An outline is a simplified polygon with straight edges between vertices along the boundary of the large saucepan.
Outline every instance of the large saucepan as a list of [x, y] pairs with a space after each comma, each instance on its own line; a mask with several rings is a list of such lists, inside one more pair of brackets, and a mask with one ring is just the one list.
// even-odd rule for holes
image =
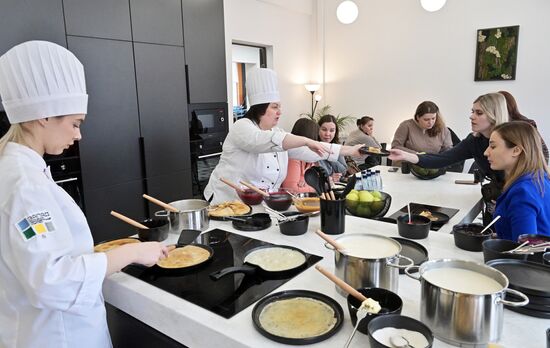
[[[441, 259], [424, 262], [421, 266], [411, 266], [404, 271], [408, 276], [421, 282], [421, 294], [420, 315], [421, 321], [430, 327], [436, 337], [443, 341], [459, 346], [483, 346], [490, 342], [498, 342], [501, 336], [503, 321], [503, 304], [515, 307], [526, 305], [530, 300], [521, 292], [508, 288], [509, 283], [507, 277], [499, 271], [491, 267], [473, 262], [461, 260]], [[511, 293], [523, 299], [520, 303], [504, 300], [506, 293]], [[459, 272], [471, 271], [475, 273], [466, 272], [474, 277], [462, 273], [458, 278], [457, 268]], [[418, 275], [411, 274], [411, 269], [419, 269]], [[493, 290], [488, 290], [485, 284], [493, 284]]]
[[[400, 243], [391, 238], [374, 234], [348, 234], [333, 238], [344, 247], [343, 254], [335, 249], [335, 274], [354, 288], [377, 287], [384, 288], [396, 293], [398, 290], [399, 269], [414, 265], [414, 261], [407, 257], [400, 255], [402, 247]], [[399, 259], [405, 259], [409, 263], [404, 265], [399, 265]], [[347, 296], [347, 294], [337, 286], [337, 290], [342, 296]], [[351, 249], [355, 244], [357, 251]]]
[[168, 204], [176, 208], [180, 211], [178, 212], [169, 212], [165, 210], [155, 212], [155, 217], [163, 216], [168, 218], [170, 222], [170, 233], [178, 234], [183, 230], [196, 230], [205, 231], [209, 226], [209, 220], [207, 208], [209, 205], [208, 201], [196, 199], [187, 199], [172, 202]]

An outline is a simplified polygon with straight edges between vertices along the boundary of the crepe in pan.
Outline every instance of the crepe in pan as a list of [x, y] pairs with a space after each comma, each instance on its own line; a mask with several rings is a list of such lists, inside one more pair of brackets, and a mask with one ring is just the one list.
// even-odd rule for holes
[[207, 260], [210, 256], [210, 252], [204, 248], [192, 245], [186, 245], [185, 247], [177, 248], [169, 252], [168, 257], [157, 262], [157, 265], [162, 268], [172, 269], [189, 267], [197, 265]]

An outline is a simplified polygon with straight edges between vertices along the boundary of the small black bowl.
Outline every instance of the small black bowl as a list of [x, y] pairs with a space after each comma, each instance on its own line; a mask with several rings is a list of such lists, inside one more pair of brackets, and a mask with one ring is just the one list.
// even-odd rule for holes
[[[375, 314], [370, 312], [360, 323], [357, 330], [362, 333], [368, 335], [367, 327], [370, 321], [379, 316], [390, 314], [400, 314], [402, 309], [403, 303], [402, 299], [396, 294], [384, 288], [361, 288], [357, 290], [368, 298], [378, 301], [382, 308], [380, 312]], [[361, 304], [360, 301], [351, 295], [347, 295], [347, 303], [353, 327], [355, 326], [357, 321], [357, 311]]]
[[148, 227], [148, 229], [137, 228], [139, 239], [143, 241], [162, 241], [166, 239], [168, 235], [170, 228], [169, 219], [148, 219], [141, 221], [141, 225], [142, 224]]
[[496, 259], [514, 259], [525, 260], [527, 259], [527, 255], [504, 253], [504, 251], [508, 251], [513, 249], [519, 246], [520, 244], [509, 240], [501, 239], [491, 239], [483, 242], [482, 245], [483, 254], [485, 263], [491, 260]]
[[373, 338], [373, 334], [378, 330], [390, 327], [398, 329], [404, 329], [421, 333], [425, 337], [428, 342], [427, 348], [431, 348], [433, 345], [434, 337], [432, 331], [423, 323], [415, 319], [409, 317], [396, 314], [386, 315], [375, 317], [368, 325], [368, 331], [370, 346], [372, 348], [383, 348], [392, 347], [392, 345], [379, 342]]
[[431, 225], [431, 221], [429, 218], [419, 215], [412, 214], [411, 222], [409, 225], [409, 214], [401, 215], [397, 219], [398, 232], [400, 236], [411, 239], [423, 239], [428, 237], [429, 232]]
[[[309, 217], [307, 216], [301, 216], [292, 221], [279, 223], [279, 227], [282, 234], [295, 236], [297, 235], [301, 235], [307, 232], [308, 227]], [[298, 212], [287, 212], [282, 214], [289, 217], [296, 215], [303, 214]]]
[[474, 223], [469, 224], [461, 224], [453, 226], [454, 243], [458, 248], [469, 251], [478, 252], [483, 251], [482, 243], [486, 240], [490, 239], [493, 232], [490, 228], [485, 231], [481, 235], [480, 233], [484, 228], [483, 224]]

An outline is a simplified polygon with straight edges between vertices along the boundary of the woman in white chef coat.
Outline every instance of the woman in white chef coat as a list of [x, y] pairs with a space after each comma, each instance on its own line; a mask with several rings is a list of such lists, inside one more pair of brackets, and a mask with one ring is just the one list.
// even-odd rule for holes
[[112, 347], [107, 325], [105, 307], [101, 291], [104, 278], [132, 262], [151, 265], [167, 254], [166, 248], [157, 242], [131, 244], [103, 253], [94, 253], [92, 237], [85, 216], [69, 195], [54, 183], [43, 159], [44, 154], [59, 154], [81, 138], [80, 129], [87, 110], [87, 98], [83, 67], [76, 57], [63, 47], [44, 41], [29, 41], [16, 46], [0, 57], [0, 96], [11, 126], [7, 134], [0, 139], [0, 251], [0, 347]]
[[358, 150], [362, 144], [351, 147], [334, 144], [324, 144], [305, 137], [297, 136], [286, 132], [276, 127], [281, 116], [281, 107], [276, 74], [273, 70], [263, 68], [253, 70], [247, 77], [247, 91], [250, 107], [244, 118], [235, 122], [229, 132], [223, 145], [223, 150], [219, 163], [214, 170], [204, 191], [204, 197], [214, 204], [230, 200], [238, 199], [237, 192], [218, 179], [225, 178], [237, 183], [241, 180], [247, 181], [259, 187], [271, 189], [278, 189], [286, 177], [288, 161], [288, 157], [309, 162], [315, 162], [323, 160], [337, 161], [339, 155], [359, 155]]

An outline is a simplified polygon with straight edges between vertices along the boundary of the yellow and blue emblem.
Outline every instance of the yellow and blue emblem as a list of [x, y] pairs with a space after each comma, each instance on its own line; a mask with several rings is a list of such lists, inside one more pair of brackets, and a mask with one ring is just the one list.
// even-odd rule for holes
[[16, 225], [18, 230], [26, 241], [30, 240], [37, 235], [41, 235], [50, 232], [54, 231], [55, 229], [51, 215], [47, 210], [42, 212], [36, 213], [28, 216], [19, 221]]

